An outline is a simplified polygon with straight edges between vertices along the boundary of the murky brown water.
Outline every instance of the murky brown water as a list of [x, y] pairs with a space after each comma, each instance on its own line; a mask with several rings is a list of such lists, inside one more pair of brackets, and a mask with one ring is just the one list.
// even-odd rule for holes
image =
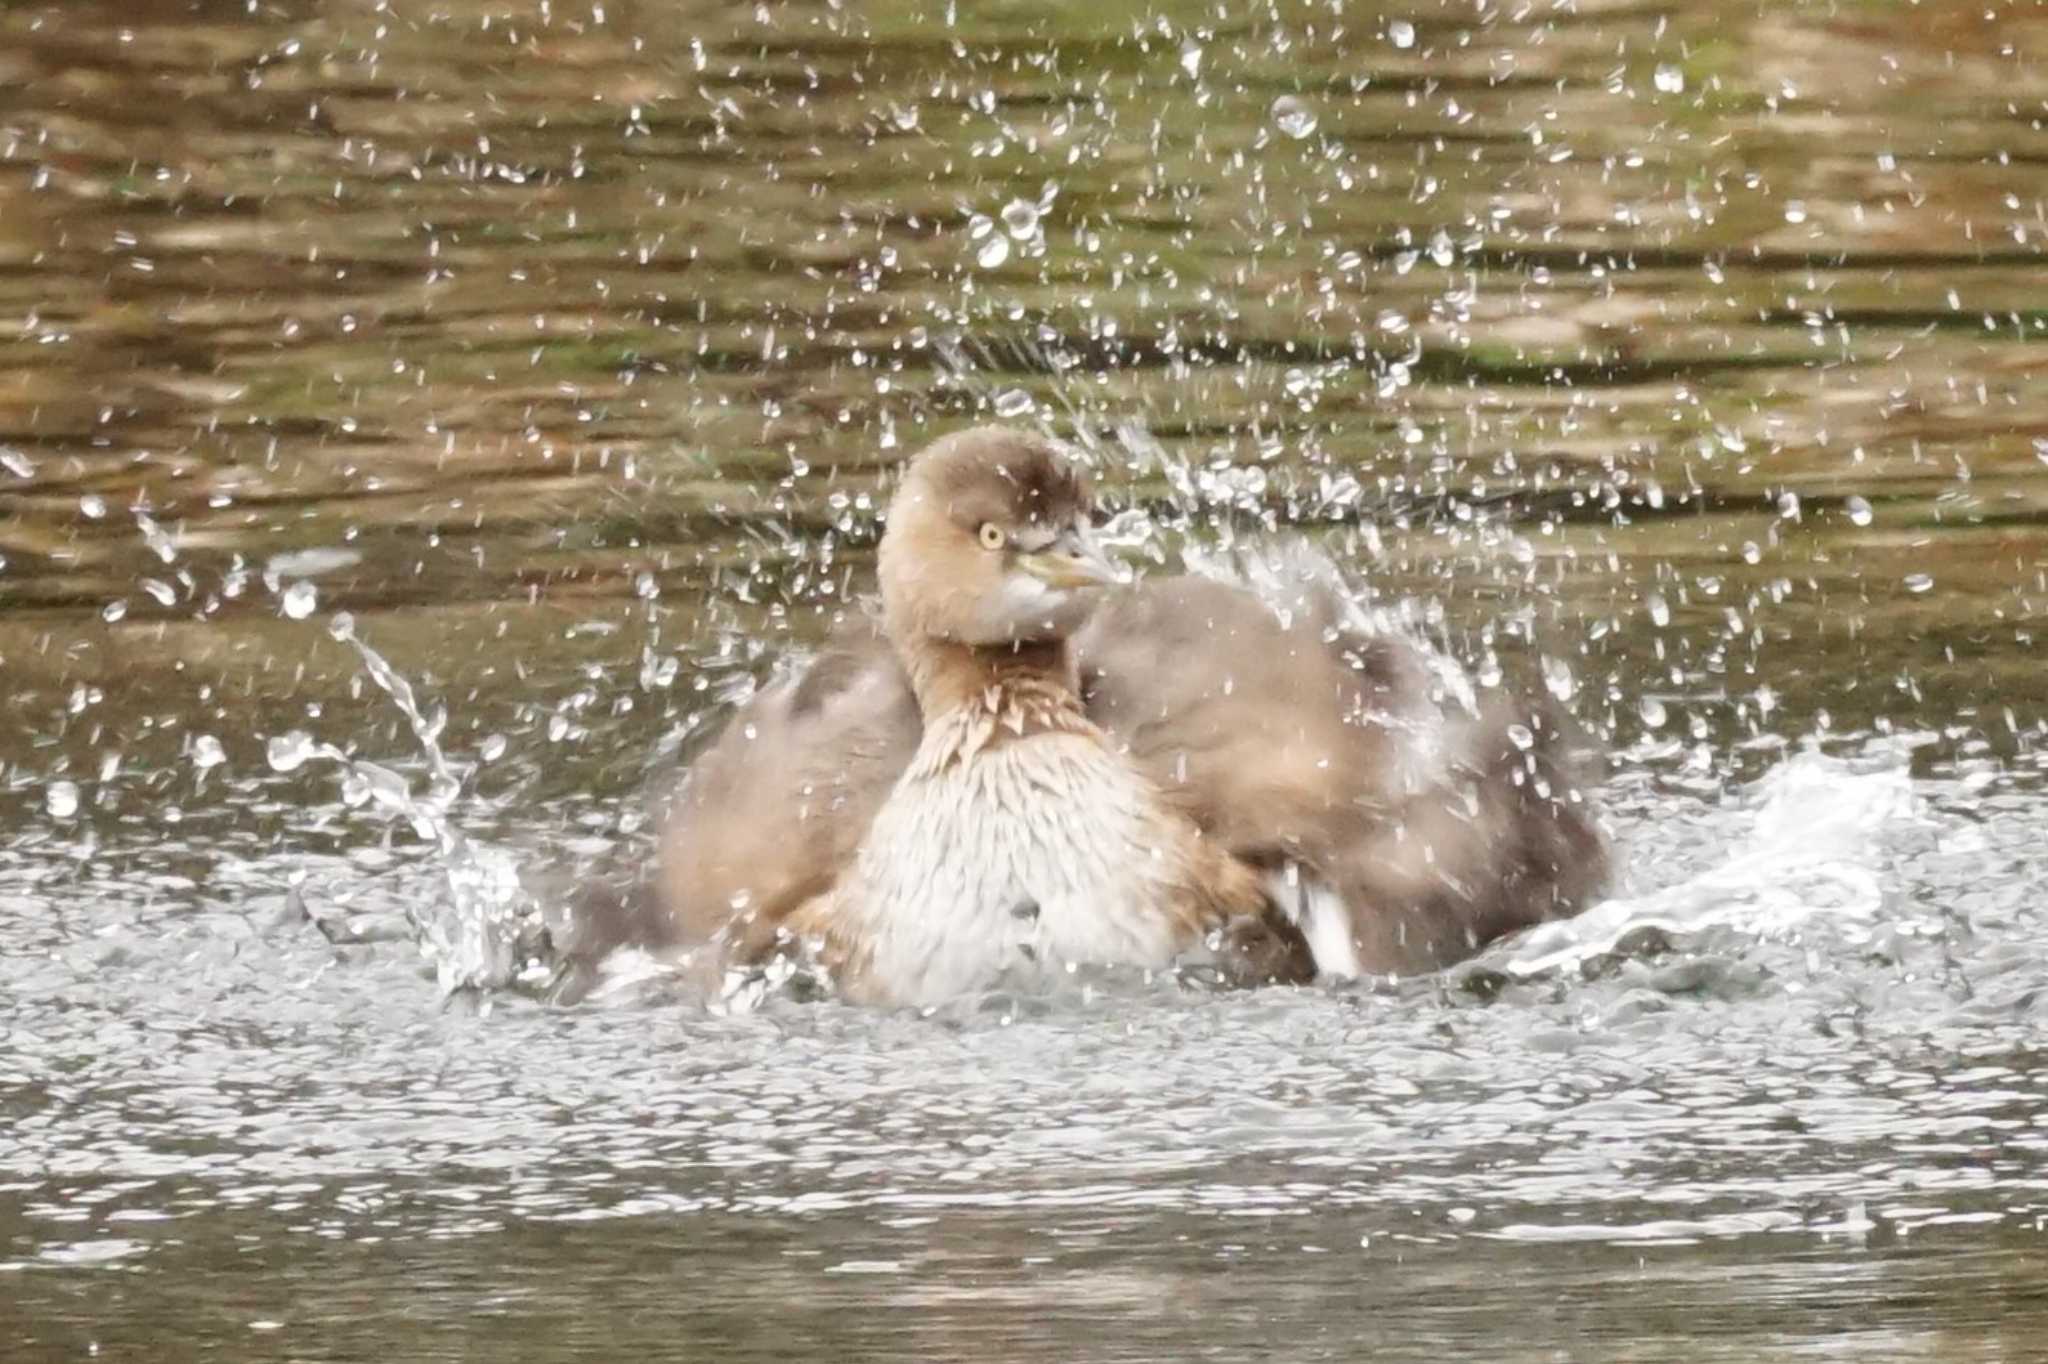
[[[0, 1335], [13, 1359], [597, 1354], [1119, 1356], [2005, 1357], [2026, 1358], [2042, 1329], [2042, 791], [2048, 574], [2048, 12], [2030, 3], [1492, 3], [1099, 7], [641, 3], [120, 3], [0, 4], [0, 701], [0, 1153]], [[1446, 983], [1211, 999], [1145, 989], [931, 1022], [791, 1006], [720, 1020], [659, 1003], [559, 1013], [500, 996], [482, 1018], [444, 1006], [405, 942], [330, 946], [286, 898], [380, 922], [441, 892], [436, 858], [404, 829], [340, 803], [331, 769], [271, 772], [264, 741], [297, 728], [418, 777], [413, 733], [326, 623], [339, 610], [446, 715], [462, 828], [542, 862], [599, 847], [667, 742], [864, 587], [881, 471], [938, 430], [990, 412], [1078, 437], [1164, 547], [1286, 524], [1320, 536], [1385, 592], [1432, 598], [1473, 652], [1565, 660], [1577, 710], [1620, 751], [1613, 820], [1632, 862], [1621, 920], [1682, 926], [1677, 947], [1514, 980], [1534, 947]], [[1775, 805], [1748, 784], [1782, 762], [1809, 784]], [[1825, 828], [1885, 780], [1903, 795]]]

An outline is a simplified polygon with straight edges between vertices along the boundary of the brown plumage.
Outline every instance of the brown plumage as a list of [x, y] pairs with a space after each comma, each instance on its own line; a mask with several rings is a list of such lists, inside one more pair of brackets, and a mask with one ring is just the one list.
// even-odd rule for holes
[[[1414, 972], [1455, 962], [1504, 932], [1579, 909], [1604, 886], [1609, 862], [1567, 740], [1548, 711], [1501, 703], [1475, 714], [1433, 692], [1428, 659], [1413, 642], [1354, 621], [1334, 585], [1305, 570], [1277, 594], [1193, 575], [1098, 594], [1081, 588], [1033, 593], [1029, 575], [997, 571], [1020, 553], [1077, 553], [1090, 492], [1074, 468], [1037, 438], [990, 427], [946, 438], [917, 458], [891, 509], [879, 561], [884, 620], [848, 625], [798, 677], [764, 689], [735, 715], [670, 797], [652, 867], [639, 884], [611, 900], [593, 899], [582, 954], [628, 939], [717, 946], [719, 960], [744, 964], [806, 939], [858, 981], [874, 915], [844, 913], [849, 895], [876, 896], [876, 817], [922, 764], [967, 763], [1022, 738], [1059, 730], [1124, 755], [1182, 868], [1180, 881], [1155, 895], [1183, 917], [1173, 941], [1216, 940], [1237, 979], [1298, 979], [1312, 970]], [[919, 993], [854, 985], [854, 996], [886, 1000]], [[940, 715], [947, 741], [928, 742]], [[1001, 532], [1001, 552], [979, 539]]]
[[[825, 966], [842, 994], [862, 1002], [927, 1004], [1017, 978], [1042, 978], [1086, 963], [1164, 968], [1214, 935], [1270, 922], [1274, 935], [1287, 933], [1256, 872], [1232, 858], [1165, 799], [1157, 783], [1084, 714], [1067, 643], [1116, 573], [1091, 540], [1089, 490], [1079, 472], [1046, 443], [992, 429], [943, 438], [916, 458], [892, 501], [877, 561], [886, 631], [922, 720], [915, 750], [828, 888], [806, 897], [777, 925]], [[741, 913], [756, 951], [765, 923]]]
[[1582, 761], [1558, 714], [1541, 704], [1500, 700], [1474, 714], [1436, 690], [1427, 659], [1410, 639], [1350, 622], [1333, 585], [1299, 571], [1283, 602], [1269, 601], [1238, 585], [1192, 575], [1148, 583], [1108, 601], [1076, 640], [1089, 713], [1128, 746], [1204, 829], [1242, 860], [1294, 870], [1294, 879], [1329, 892], [1343, 906], [1351, 958], [1317, 940], [1319, 967], [1332, 973], [1414, 973], [1456, 963], [1506, 932], [1581, 909], [1604, 888], [1610, 869], [1606, 842], [1593, 819]]

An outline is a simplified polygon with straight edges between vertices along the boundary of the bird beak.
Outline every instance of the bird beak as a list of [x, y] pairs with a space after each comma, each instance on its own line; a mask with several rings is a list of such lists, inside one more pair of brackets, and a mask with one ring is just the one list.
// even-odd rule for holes
[[1076, 527], [1063, 532], [1050, 546], [1018, 556], [1017, 566], [1049, 587], [1060, 590], [1108, 586], [1124, 581], [1123, 574], [1087, 530]]

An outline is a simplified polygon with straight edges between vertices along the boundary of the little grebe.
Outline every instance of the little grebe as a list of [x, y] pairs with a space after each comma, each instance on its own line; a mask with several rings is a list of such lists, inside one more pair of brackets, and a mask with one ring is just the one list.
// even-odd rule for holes
[[879, 557], [882, 623], [854, 622], [797, 676], [759, 691], [700, 755], [668, 802], [652, 867], [613, 900], [590, 896], [570, 954], [588, 957], [622, 940], [716, 948], [720, 964], [748, 964], [800, 945], [819, 955], [843, 993], [860, 1001], [922, 1003], [989, 986], [1015, 974], [1086, 962], [1163, 966], [1206, 942], [1239, 982], [1430, 970], [1462, 959], [1502, 933], [1581, 909], [1606, 883], [1609, 859], [1559, 723], [1546, 709], [1507, 702], [1465, 709], [1433, 695], [1422, 648], [1357, 621], [1326, 564], [1304, 554], [1279, 594], [1191, 574], [1121, 588], [1089, 537], [1087, 483], [1048, 441], [1002, 428], [979, 428], [942, 439], [915, 458], [890, 508]]

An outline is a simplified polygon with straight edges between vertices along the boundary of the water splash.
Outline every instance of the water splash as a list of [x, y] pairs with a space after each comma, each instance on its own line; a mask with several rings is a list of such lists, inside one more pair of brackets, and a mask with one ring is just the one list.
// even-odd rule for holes
[[502, 988], [519, 978], [529, 956], [527, 945], [538, 919], [538, 906], [521, 879], [516, 861], [507, 852], [471, 841], [455, 825], [450, 811], [465, 785], [438, 742], [446, 722], [446, 712], [423, 710], [409, 681], [357, 633], [352, 616], [339, 612], [330, 622], [330, 634], [355, 649], [371, 678], [405, 716], [428, 767], [426, 789], [416, 792], [411, 779], [389, 766], [358, 758], [298, 730], [270, 737], [265, 748], [272, 769], [290, 773], [317, 757], [342, 768], [342, 801], [352, 808], [370, 808], [407, 822], [416, 834], [433, 845], [449, 894], [439, 903], [408, 908], [407, 913], [423, 955], [432, 962], [443, 993]]
[[1818, 917], [1853, 926], [1869, 925], [1885, 906], [1883, 840], [1889, 829], [1916, 816], [1918, 807], [1905, 754], [1887, 754], [1878, 761], [1838, 759], [1809, 749], [1767, 772], [1742, 797], [1753, 809], [1748, 836], [1723, 863], [1682, 882], [1644, 895], [1612, 899], [1570, 920], [1544, 924], [1512, 941], [1499, 964], [1511, 975], [1529, 977], [1570, 970], [1590, 958], [1613, 951], [1622, 937], [1650, 927], [1677, 937], [1720, 926], [1761, 935], [1783, 935]]

